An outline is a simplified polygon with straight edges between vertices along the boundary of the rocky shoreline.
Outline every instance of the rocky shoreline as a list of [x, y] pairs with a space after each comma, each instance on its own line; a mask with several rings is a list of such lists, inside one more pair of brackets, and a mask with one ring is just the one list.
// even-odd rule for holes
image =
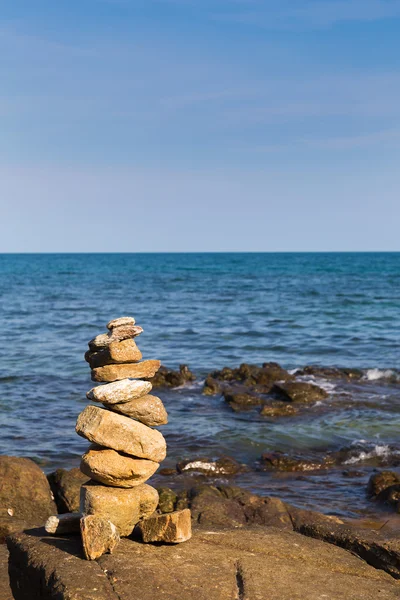
[[[195, 530], [228, 530], [261, 528], [292, 532], [350, 551], [376, 569], [385, 571], [393, 578], [400, 579], [400, 547], [398, 542], [400, 527], [400, 472], [396, 471], [400, 464], [400, 454], [365, 455], [364, 463], [370, 467], [368, 484], [363, 484], [363, 494], [378, 515], [374, 523], [342, 519], [334, 515], [306, 509], [307, 502], [294, 505], [277, 497], [274, 493], [256, 494], [235, 484], [250, 473], [264, 473], [279, 476], [301, 477], [338, 471], [351, 487], [360, 476], [360, 463], [355, 461], [357, 449], [351, 446], [336, 450], [328, 449], [316, 453], [265, 449], [255, 461], [243, 462], [232, 456], [190, 452], [175, 463], [159, 470], [153, 484], [159, 495], [158, 513], [162, 515], [190, 509]], [[329, 397], [329, 392], [318, 384], [319, 379], [358, 384], [365, 381], [365, 372], [358, 370], [325, 368], [308, 366], [290, 373], [275, 362], [259, 366], [243, 364], [235, 369], [226, 368], [208, 373], [201, 390], [202, 396], [221, 398], [221, 410], [231, 410], [236, 414], [256, 414], [258, 418], [272, 423], [285, 422], [306, 414], [309, 407], [322, 405]], [[27, 549], [31, 541], [17, 537], [21, 532], [43, 526], [47, 518], [54, 514], [78, 513], [80, 489], [89, 478], [77, 468], [57, 470], [47, 475], [30, 459], [0, 456], [0, 478], [3, 483], [0, 492], [0, 538], [3, 543], [7, 537], [12, 556]], [[175, 371], [162, 366], [154, 377], [146, 378], [152, 387], [183, 391], [199, 380], [185, 364]], [[118, 362], [118, 357], [93, 355], [89, 357], [95, 370], [102, 369], [104, 360]], [[16, 593], [14, 581], [13, 595], [4, 595], [4, 600], [27, 597]], [[3, 545], [2, 560], [4, 581], [6, 555]], [[394, 386], [399, 384], [396, 373], [392, 372]]]

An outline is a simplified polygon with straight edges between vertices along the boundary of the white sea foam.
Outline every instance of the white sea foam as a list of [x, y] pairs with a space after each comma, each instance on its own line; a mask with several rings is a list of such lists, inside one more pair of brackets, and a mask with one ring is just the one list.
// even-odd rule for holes
[[[369, 450], [361, 450], [358, 454], [353, 456], [346, 460], [343, 464], [348, 465], [356, 464], [370, 459], [377, 458], [384, 458], [395, 455], [399, 455], [400, 451], [395, 450], [386, 444], [377, 444]], [[365, 440], [360, 440], [360, 442], [356, 442], [351, 445], [357, 446], [365, 442]]]
[[364, 378], [369, 381], [375, 381], [383, 379], [387, 379], [391, 380], [400, 381], [400, 377], [398, 373], [390, 369], [383, 370], [376, 368], [372, 369], [368, 369], [365, 373]]

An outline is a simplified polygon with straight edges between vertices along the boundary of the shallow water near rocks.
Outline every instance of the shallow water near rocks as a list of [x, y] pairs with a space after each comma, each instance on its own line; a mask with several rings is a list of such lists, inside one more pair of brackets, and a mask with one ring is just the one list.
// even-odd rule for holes
[[[240, 485], [262, 494], [271, 494], [298, 505], [342, 516], [381, 517], [379, 506], [366, 499], [366, 482], [375, 468], [400, 468], [400, 300], [400, 254], [215, 254], [160, 255], [0, 255], [0, 304], [4, 348], [0, 380], [1, 453], [32, 457], [48, 472], [58, 467], [76, 466], [88, 443], [74, 433], [75, 419], [87, 402], [84, 394], [92, 385], [88, 366], [83, 359], [88, 340], [103, 331], [110, 318], [132, 314], [145, 331], [137, 340], [145, 358], [160, 358], [166, 366], [174, 368], [186, 362], [197, 376], [197, 382], [178, 389], [157, 391], [167, 407], [171, 421], [163, 430], [168, 442], [168, 457], [163, 466], [173, 466], [182, 458], [232, 456], [250, 468], [234, 478], [215, 481]], [[273, 360], [293, 370], [308, 364], [364, 369], [362, 380], [353, 382], [305, 377], [330, 392], [327, 400], [303, 408], [298, 416], [272, 420], [259, 416], [259, 409], [235, 414], [221, 397], [202, 396], [202, 382], [209, 371], [226, 366], [237, 366], [243, 362], [259, 364]], [[318, 472], [275, 473], [257, 471], [258, 460], [264, 451], [280, 450], [315, 460], [342, 448], [348, 449], [346, 464]], [[154, 477], [155, 483], [177, 487], [205, 480], [198, 476]]]

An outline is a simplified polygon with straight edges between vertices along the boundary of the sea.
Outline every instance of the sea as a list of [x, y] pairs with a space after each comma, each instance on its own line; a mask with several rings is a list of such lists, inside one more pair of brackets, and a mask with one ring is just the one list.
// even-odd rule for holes
[[[379, 469], [400, 470], [400, 253], [192, 253], [176, 254], [0, 254], [0, 312], [2, 320], [2, 357], [0, 365], [0, 453], [33, 458], [45, 472], [79, 466], [79, 459], [88, 443], [74, 432], [76, 417], [88, 402], [84, 394], [93, 386], [84, 356], [89, 339], [104, 331], [107, 321], [123, 315], [133, 316], [145, 332], [136, 340], [145, 358], [158, 359], [170, 369], [186, 363], [197, 379], [175, 390], [157, 390], [169, 413], [169, 424], [161, 429], [168, 443], [168, 456], [163, 466], [173, 468], [180, 459], [232, 457], [247, 467], [245, 471], [231, 478], [208, 479], [200, 475], [155, 476], [153, 485], [183, 487], [201, 482], [237, 485], [263, 495], [276, 496], [298, 506], [350, 518], [375, 518], [382, 509], [365, 494], [369, 477]], [[221, 396], [203, 396], [203, 382], [208, 373], [226, 366], [235, 367], [245, 362], [260, 365], [273, 360], [294, 373], [306, 365], [363, 369], [362, 379], [353, 382], [312, 377], [304, 378], [328, 390], [328, 399], [309, 405], [299, 416], [271, 419], [260, 416], [259, 409], [234, 413]], [[281, 451], [297, 457], [316, 459], [340, 450], [349, 454], [342, 466], [316, 472], [276, 472], [260, 470], [260, 458], [263, 452]]]

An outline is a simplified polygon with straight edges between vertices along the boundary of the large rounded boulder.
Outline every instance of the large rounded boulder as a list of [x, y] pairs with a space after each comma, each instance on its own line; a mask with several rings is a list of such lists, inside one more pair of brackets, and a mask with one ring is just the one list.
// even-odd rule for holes
[[28, 526], [43, 525], [49, 516], [58, 512], [53, 499], [49, 484], [45, 475], [39, 467], [31, 459], [8, 456], [0, 456], [0, 505], [7, 518], [18, 521], [24, 521]]

